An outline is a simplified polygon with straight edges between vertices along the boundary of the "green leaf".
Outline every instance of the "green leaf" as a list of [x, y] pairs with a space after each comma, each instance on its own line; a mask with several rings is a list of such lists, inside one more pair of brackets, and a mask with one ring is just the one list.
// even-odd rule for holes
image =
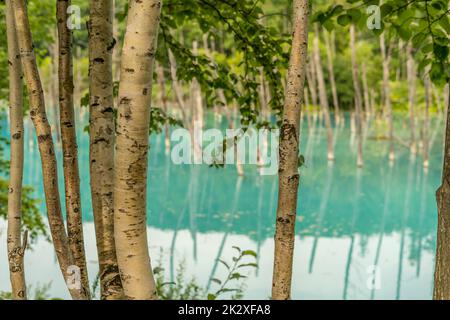
[[80, 106], [83, 107], [89, 106], [90, 96], [89, 97], [89, 92], [85, 94], [80, 100]]
[[163, 282], [162, 284], [161, 282], [161, 287], [168, 285], [176, 285], [176, 283], [174, 282]]
[[236, 246], [232, 246], [232, 248], [236, 250], [240, 253], [241, 252], [241, 248], [240, 248]]
[[220, 293], [233, 292], [240, 291], [240, 289], [235, 288], [231, 289], [233, 288], [224, 288], [220, 290], [216, 293]]
[[311, 21], [314, 22], [320, 22], [318, 23], [322, 24], [326, 21], [327, 17], [327, 16], [324, 12], [318, 11], [320, 12], [316, 12], [312, 17]]
[[449, 39], [445, 37], [435, 37], [434, 39], [437, 44], [445, 47], [448, 47], [449, 43]]
[[243, 275], [239, 274], [241, 273], [236, 272], [232, 274], [231, 274], [229, 279], [231, 280], [235, 279], [239, 280], [237, 279], [243, 278], [247, 278], [247, 276]]
[[207, 296], [207, 300], [215, 300], [216, 299], [216, 295], [209, 293]]
[[156, 274], [162, 273], [164, 270], [164, 269], [160, 267], [156, 267], [153, 269], [153, 273]]
[[441, 60], [446, 60], [446, 57], [447, 59], [449, 53], [449, 49], [448, 46], [443, 46], [436, 44], [433, 47], [433, 52], [436, 57]]
[[249, 255], [254, 256], [255, 258], [257, 257], [257, 253], [255, 251], [251, 250], [245, 250], [242, 252], [242, 256]]
[[338, 24], [342, 26], [347, 26], [351, 21], [351, 16], [347, 14], [342, 14], [344, 15], [340, 15], [337, 19]]
[[351, 17], [351, 21], [356, 24], [360, 19], [362, 16], [362, 14], [360, 10], [354, 8], [350, 8], [352, 9], [347, 10], [347, 14]]
[[237, 268], [251, 267], [258, 268], [258, 264], [256, 263], [247, 263], [245, 264], [240, 264]]
[[398, 18], [396, 22], [397, 24], [402, 26], [409, 21], [411, 21], [411, 18], [413, 18], [415, 13], [415, 10], [405, 10], [400, 13], [399, 12]]
[[[430, 79], [435, 83], [441, 85], [445, 82], [446, 82], [449, 76], [448, 72], [448, 68], [446, 68], [445, 68], [443, 64], [435, 61], [432, 64], [430, 72]], [[447, 73], [444, 71], [447, 69]]]
[[304, 156], [300, 154], [298, 158], [298, 166], [299, 168], [303, 166], [305, 163], [305, 158]]
[[390, 4], [386, 3], [384, 4], [380, 7], [381, 16], [384, 17], [392, 12], [393, 8]]
[[433, 44], [431, 43], [429, 43], [427, 44], [423, 46], [422, 45], [421, 51], [426, 54], [427, 53], [429, 53], [433, 51]]
[[440, 26], [449, 34], [450, 34], [450, 23], [448, 17], [444, 16], [445, 17], [442, 17], [439, 21]]
[[343, 6], [339, 4], [337, 5], [335, 5], [331, 11], [330, 13], [334, 15], [342, 13], [344, 10]]
[[397, 32], [402, 40], [408, 41], [412, 35], [410, 29], [399, 27], [395, 29], [397, 29]]
[[323, 25], [326, 30], [330, 32], [330, 31], [334, 30], [334, 26], [335, 28], [333, 21], [329, 20], [327, 20]]
[[426, 58], [424, 59], [419, 63], [418, 68], [419, 71], [423, 71], [431, 62], [431, 59]]
[[431, 5], [431, 6], [437, 10], [442, 10], [443, 8], [443, 4], [439, 1], [434, 1], [436, 2], [432, 2]]
[[224, 260], [220, 259], [219, 258], [219, 262], [223, 264], [229, 271], [230, 267]]
[[414, 47], [418, 47], [422, 44], [426, 37], [426, 34], [422, 33], [417, 33], [412, 39], [412, 43]]

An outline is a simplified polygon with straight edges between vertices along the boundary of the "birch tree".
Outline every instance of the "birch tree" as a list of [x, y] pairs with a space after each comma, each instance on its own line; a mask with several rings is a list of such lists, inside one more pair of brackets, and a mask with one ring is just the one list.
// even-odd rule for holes
[[22, 300], [27, 299], [27, 294], [24, 267], [24, 255], [26, 248], [26, 234], [22, 243], [21, 238], [22, 208], [21, 206], [22, 187], [24, 160], [24, 138], [23, 109], [23, 96], [22, 69], [19, 52], [15, 27], [13, 10], [11, 0], [7, 0], [5, 13], [7, 33], [9, 82], [10, 148], [10, 171], [8, 201], [8, 215], [7, 238], [8, 259], [9, 265], [12, 294], [13, 299], [18, 300]]
[[318, 87], [319, 91], [319, 99], [321, 108], [324, 116], [325, 124], [327, 132], [327, 159], [330, 161], [334, 161], [333, 133], [331, 125], [330, 113], [329, 112], [329, 107], [326, 90], [320, 55], [319, 42], [319, 31], [318, 24], [314, 24], [314, 29], [313, 52], [314, 65], [317, 76]]
[[82, 290], [88, 299], [90, 296], [89, 282], [87, 272], [83, 232], [80, 187], [77, 146], [74, 112], [73, 92], [74, 94], [73, 71], [72, 42], [72, 31], [68, 26], [69, 15], [68, 10], [71, 4], [71, 0], [57, 2], [56, 6], [57, 10], [58, 44], [58, 69], [59, 107], [61, 136], [63, 156], [66, 213], [68, 237], [70, 249], [76, 265], [80, 270]]
[[362, 133], [362, 100], [360, 87], [358, 73], [358, 66], [356, 58], [355, 31], [355, 27], [352, 23], [350, 26], [350, 46], [351, 52], [352, 74], [354, 90], [355, 116], [356, 131], [357, 141], [357, 166], [362, 168], [363, 164]]
[[97, 251], [99, 262], [100, 293], [102, 299], [120, 299], [124, 296], [117, 261], [114, 234], [114, 148], [115, 138], [113, 84], [112, 57], [115, 41], [113, 37], [113, 0], [90, 0], [89, 39], [89, 59], [90, 81], [89, 87], [90, 135], [90, 179], [92, 203], [96, 235]]
[[363, 92], [364, 108], [365, 114], [365, 118], [369, 121], [368, 117], [369, 118], [372, 112], [370, 102], [370, 98], [368, 86], [367, 75], [366, 65], [362, 63], [361, 69], [361, 73]]
[[[436, 192], [438, 212], [437, 242], [436, 247], [436, 260], [434, 278], [434, 286], [433, 299], [438, 300], [450, 300], [450, 210], [450, 88], [450, 78], [447, 72], [445, 79], [445, 89], [446, 93], [445, 102], [445, 109], [447, 117], [446, 123], [445, 138], [443, 166], [442, 173], [442, 183]], [[449, 66], [448, 61], [448, 41], [447, 44], [447, 50], [441, 52], [439, 58], [443, 68], [448, 71]], [[425, 5], [429, 26], [429, 30], [432, 30], [427, 3]], [[450, 2], [446, 8], [450, 10]], [[438, 69], [439, 75], [442, 75], [441, 70]], [[435, 49], [440, 49], [437, 45]]]
[[430, 85], [430, 80], [428, 75], [425, 75], [424, 79], [425, 97], [425, 104], [423, 120], [423, 147], [422, 145], [423, 153], [423, 166], [425, 169], [428, 168], [429, 164], [429, 153], [430, 149], [429, 144], [429, 125], [430, 127], [429, 111], [431, 102]]
[[386, 112], [388, 123], [388, 130], [389, 152], [389, 161], [395, 161], [394, 144], [394, 133], [393, 122], [392, 107], [390, 95], [390, 85], [389, 81], [390, 75], [390, 67], [391, 57], [392, 45], [389, 45], [386, 49], [385, 33], [383, 32], [380, 36], [380, 47], [382, 59], [383, 80], [382, 85], [383, 91], [385, 112]]
[[[163, 110], [166, 115], [168, 114], [168, 108], [166, 92], [166, 87], [165, 85], [166, 81], [164, 73], [164, 68], [162, 64], [157, 64], [156, 68], [157, 72], [157, 79], [159, 87], [160, 92], [159, 99], [160, 102]], [[171, 142], [170, 141], [170, 133], [169, 124], [167, 120], [166, 120], [164, 124], [165, 144], [165, 148], [167, 153], [170, 149]]]
[[303, 92], [306, 69], [308, 36], [308, 23], [309, 5], [307, 0], [293, 0], [293, 23], [292, 44], [288, 72], [287, 85], [285, 95], [285, 102], [280, 132], [279, 159], [279, 190], [276, 220], [274, 266], [272, 288], [272, 299], [281, 300], [286, 300], [290, 298], [291, 291], [292, 267], [294, 248], [294, 235], [297, 205], [297, 196], [300, 177], [298, 169], [299, 147], [299, 124], [301, 113], [301, 107], [303, 103]]
[[447, 115], [445, 137], [444, 156], [442, 176], [442, 183], [436, 192], [438, 212], [437, 244], [436, 249], [436, 261], [434, 277], [434, 286], [433, 299], [438, 300], [450, 300], [450, 231], [450, 148], [450, 114], [449, 101], [447, 101], [446, 111]]
[[334, 66], [333, 62], [334, 56], [332, 48], [332, 46], [330, 43], [330, 38], [335, 39], [331, 36], [330, 36], [328, 32], [325, 32], [325, 43], [327, 54], [327, 61], [329, 80], [331, 88], [332, 93], [334, 110], [335, 122], [339, 123], [340, 119], [340, 115], [339, 100], [338, 98], [336, 85], [334, 71]]
[[155, 284], [148, 249], [146, 223], [146, 205], [148, 154], [148, 138], [154, 57], [156, 52], [158, 30], [162, 2], [158, 0], [129, 1], [127, 24], [122, 55], [119, 91], [119, 100], [117, 126], [117, 138], [115, 154], [114, 197], [114, 232], [118, 263], [126, 299], [157, 299]]
[[[12, 0], [11, 2], [14, 13], [14, 17], [21, 60], [29, 96], [30, 110], [30, 116], [35, 128], [36, 132], [41, 160], [44, 189], [47, 211], [51, 234], [57, 257], [63, 276], [67, 283], [71, 283], [74, 261], [70, 251], [66, 232], [62, 215], [59, 194], [57, 169], [57, 165], [51, 129], [47, 118], [42, 85], [36, 60], [27, 12], [26, 5], [24, 0]], [[86, 299], [87, 297], [81, 288], [77, 286], [69, 286], [69, 291], [73, 299]]]
[[179, 82], [177, 76], [177, 67], [175, 58], [171, 50], [169, 48], [167, 51], [170, 68], [171, 83], [177, 103], [179, 107], [181, 115], [182, 115], [182, 120], [185, 127], [190, 128], [190, 123], [189, 123], [185, 105], [184, 100], [183, 94], [182, 87]]
[[409, 109], [410, 131], [410, 150], [412, 154], [416, 154], [417, 150], [416, 140], [415, 123], [415, 115], [414, 108], [415, 110], [416, 74], [415, 65], [412, 52], [412, 43], [408, 42], [406, 50], [407, 56], [407, 70], [408, 92]]

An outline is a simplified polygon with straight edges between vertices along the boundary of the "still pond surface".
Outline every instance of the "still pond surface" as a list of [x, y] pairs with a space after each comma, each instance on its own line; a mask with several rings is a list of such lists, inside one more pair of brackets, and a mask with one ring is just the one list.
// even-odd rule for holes
[[[355, 167], [355, 142], [347, 117], [346, 125], [335, 129], [336, 161], [331, 165], [326, 162], [326, 132], [322, 127], [309, 131], [305, 119], [301, 147], [307, 163], [302, 167], [293, 275], [292, 299], [431, 299], [432, 289], [437, 209], [434, 195], [440, 181], [442, 157], [442, 124], [434, 119], [430, 135], [433, 143], [428, 171], [423, 170], [421, 157], [411, 158], [407, 147], [396, 144], [396, 162], [391, 166], [387, 160], [387, 141], [374, 138], [376, 132], [369, 127], [364, 144], [365, 167], [361, 169]], [[159, 263], [164, 267], [167, 280], [174, 280], [181, 263], [185, 267], [188, 280], [193, 277], [203, 287], [209, 287], [211, 292], [218, 286], [208, 280], [212, 277], [223, 278], [226, 270], [217, 259], [231, 260], [234, 253], [233, 246], [257, 251], [259, 268], [250, 272], [246, 282], [245, 299], [267, 299], [270, 295], [272, 270], [274, 225], [277, 200], [277, 176], [261, 176], [255, 166], [245, 166], [245, 177], [239, 177], [234, 166], [217, 169], [204, 165], [174, 165], [165, 151], [163, 134], [150, 136], [148, 191], [148, 225], [149, 245], [154, 267]], [[87, 122], [87, 115], [80, 111], [78, 118], [78, 138], [85, 240], [90, 280], [94, 280], [98, 270], [92, 212], [90, 201], [88, 135], [82, 128]], [[27, 282], [33, 286], [51, 283], [50, 296], [68, 298], [51, 244], [42, 238], [26, 253], [25, 261]], [[24, 184], [34, 187], [36, 197], [43, 198], [43, 191], [39, 155], [31, 124], [27, 120]], [[6, 224], [1, 220], [0, 228], [0, 276], [0, 290], [9, 290], [6, 253]], [[8, 124], [3, 116], [0, 136], [7, 136]], [[398, 122], [397, 130], [407, 136], [406, 122]], [[63, 190], [63, 175], [60, 167], [59, 176], [60, 190]], [[377, 277], [376, 286], [370, 285], [374, 273]], [[41, 201], [41, 212], [45, 215], [45, 203]], [[62, 166], [59, 146], [59, 165]], [[211, 114], [207, 123], [213, 122]]]

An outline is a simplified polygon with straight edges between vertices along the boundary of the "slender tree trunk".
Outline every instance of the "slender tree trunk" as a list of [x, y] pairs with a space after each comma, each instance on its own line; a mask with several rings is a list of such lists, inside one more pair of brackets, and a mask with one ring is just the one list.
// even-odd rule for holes
[[[212, 63], [214, 62], [214, 58], [212, 52], [209, 48], [209, 33], [205, 33], [202, 38], [203, 38], [203, 46], [205, 53], [211, 61]], [[218, 123], [220, 120], [219, 107], [217, 103], [215, 103], [213, 107], [214, 125], [218, 127]], [[211, 42], [214, 43], [214, 41]]]
[[11, 0], [7, 0], [5, 13], [6, 19], [9, 71], [9, 105], [10, 127], [10, 171], [8, 201], [8, 218], [7, 237], [8, 257], [12, 295], [13, 299], [18, 300], [27, 300], [27, 294], [24, 267], [24, 256], [26, 248], [26, 232], [23, 243], [21, 239], [22, 210], [21, 204], [23, 172], [24, 162], [24, 134], [23, 111], [23, 85], [22, 80], [23, 76], [17, 39], [14, 20], [14, 14], [11, 4]]
[[319, 32], [318, 25], [314, 23], [315, 30], [314, 35], [315, 33], [313, 44], [313, 53], [315, 70], [317, 75], [318, 86], [319, 92], [319, 98], [322, 111], [324, 116], [325, 124], [327, 132], [327, 158], [330, 162], [334, 160], [333, 132], [331, 125], [331, 121], [330, 117], [329, 108], [322, 66], [320, 55], [319, 42]]
[[444, 114], [447, 114], [447, 111], [450, 100], [450, 87], [449, 83], [446, 83], [445, 87], [444, 85]]
[[432, 103], [433, 97], [436, 105], [437, 112], [443, 113], [442, 99], [442, 95], [440, 94], [436, 88], [436, 87], [431, 81], [430, 84], [430, 97], [431, 95], [430, 101], [432, 105]]
[[306, 117], [307, 118], [308, 130], [310, 132], [312, 131], [313, 127], [310, 111], [310, 104], [309, 100], [308, 91], [306, 87], [305, 87], [303, 91], [304, 93], [304, 105]]
[[370, 90], [370, 103], [371, 113], [372, 113], [375, 118], [376, 116], [377, 110], [375, 106], [376, 106], [376, 98], [375, 91], [372, 87]]
[[59, 111], [58, 104], [59, 106], [58, 99], [58, 63], [57, 59], [58, 53], [58, 47], [56, 39], [57, 35], [55, 30], [55, 38], [54, 42], [50, 47], [51, 62], [50, 71], [51, 72], [50, 79], [50, 92], [51, 96], [50, 99], [51, 107], [50, 105], [54, 131], [56, 137], [56, 141], [58, 145], [61, 141], [59, 118], [58, 115]]
[[69, 246], [76, 265], [80, 268], [82, 289], [86, 298], [90, 298], [90, 293], [84, 245], [80, 188], [76, 134], [74, 114], [73, 94], [74, 90], [73, 77], [72, 36], [72, 30], [69, 29], [67, 22], [69, 18], [68, 12], [68, 8], [71, 4], [71, 0], [57, 2], [58, 40], [59, 55], [58, 72], [60, 116], [60, 124], [62, 141], [66, 212]]
[[177, 77], [177, 67], [175, 58], [171, 50], [169, 48], [168, 50], [168, 55], [170, 66], [170, 73], [172, 86], [175, 96], [178, 105], [182, 116], [183, 122], [184, 125], [188, 128], [190, 127], [188, 117], [186, 113], [186, 109], [184, 101], [183, 92]]
[[425, 105], [423, 125], [423, 166], [425, 169], [428, 168], [429, 164], [429, 112], [431, 100], [430, 89], [430, 80], [428, 75], [426, 75], [424, 80], [425, 94]]
[[274, 265], [272, 288], [272, 299], [285, 300], [290, 298], [291, 290], [293, 255], [294, 251], [295, 224], [297, 207], [297, 196], [300, 176], [298, 169], [299, 139], [299, 124], [301, 113], [301, 107], [303, 103], [303, 89], [306, 69], [308, 34], [308, 15], [309, 5], [307, 0], [293, 0], [293, 29], [291, 53], [288, 72], [288, 77], [283, 118], [280, 131], [279, 162], [279, 190], [276, 223], [275, 242]]
[[267, 112], [268, 108], [268, 104], [269, 102], [267, 99], [266, 84], [264, 72], [264, 69], [261, 67], [259, 71], [260, 77], [260, 83], [259, 87], [260, 95], [260, 113], [259, 115], [261, 119], [266, 119]]
[[33, 43], [29, 24], [25, 2], [24, 0], [13, 0], [12, 3], [16, 24], [17, 35], [20, 53], [29, 95], [30, 107], [30, 115], [36, 130], [42, 165], [42, 172], [49, 223], [53, 241], [59, 264], [65, 280], [68, 285], [71, 296], [75, 299], [87, 299], [82, 288], [72, 282], [74, 261], [70, 251], [68, 240], [61, 211], [59, 195], [57, 172], [57, 165], [50, 125], [47, 119], [43, 91], [33, 47]]
[[[395, 80], [398, 82], [402, 80], [402, 74], [404, 74], [403, 67], [404, 62], [403, 61], [403, 56], [399, 50], [397, 56], [398, 64], [397, 66]], [[398, 43], [398, 47], [399, 49], [405, 47], [402, 39], [399, 39]]]
[[[193, 112], [194, 118], [193, 116], [193, 121], [198, 123], [199, 127], [203, 128], [204, 125], [203, 120], [204, 122], [203, 111], [203, 102], [200, 85], [197, 79], [193, 77], [192, 84]], [[198, 43], [195, 39], [195, 41], [193, 41], [193, 49], [192, 51], [194, 55], [198, 55]]]
[[325, 33], [325, 41], [327, 53], [327, 59], [329, 78], [332, 93], [335, 121], [337, 123], [339, 123], [340, 115], [339, 101], [338, 98], [336, 85], [334, 71], [334, 67], [333, 63], [334, 55], [333, 55], [329, 37], [328, 33]]
[[158, 31], [162, 2], [158, 0], [142, 0], [140, 1], [130, 1], [128, 14], [126, 31], [122, 53], [121, 78], [119, 89], [119, 99], [115, 161], [116, 166], [114, 184], [114, 200], [115, 236], [117, 255], [122, 282], [126, 298], [131, 299], [158, 299], [148, 250], [146, 221], [146, 205], [149, 135], [149, 123], [152, 88], [153, 65], [156, 52]]
[[82, 56], [81, 54], [81, 50], [79, 46], [76, 47], [75, 57], [75, 61], [77, 61], [77, 62], [74, 67], [75, 69], [76, 78], [74, 86], [74, 106], [81, 108], [78, 110], [84, 110], [82, 109], [81, 109], [82, 87], [83, 82], [82, 78], [81, 61]]
[[438, 212], [437, 244], [436, 248], [436, 259], [434, 279], [434, 290], [433, 299], [438, 300], [450, 300], [450, 215], [450, 112], [449, 103], [447, 100], [447, 118], [445, 139], [444, 156], [442, 178], [442, 184], [438, 189], [436, 193]]
[[[267, 121], [268, 105], [266, 89], [266, 83], [264, 74], [264, 70], [261, 66], [259, 69], [259, 77], [260, 81], [259, 90], [259, 98], [260, 103], [259, 114], [258, 116], [261, 121]], [[264, 166], [262, 154], [266, 154], [268, 145], [266, 137], [259, 145], [257, 151], [257, 159], [258, 159], [257, 163], [260, 168]]]
[[416, 142], [415, 121], [414, 105], [415, 105], [416, 81], [416, 74], [413, 56], [412, 53], [412, 46], [411, 42], [408, 42], [407, 47], [407, 70], [408, 92], [409, 109], [410, 141], [410, 150], [412, 154], [416, 154], [417, 150]]
[[[164, 69], [161, 63], [156, 65], [157, 73], [158, 83], [160, 91], [160, 100], [163, 109], [167, 116], [168, 112], [167, 100], [165, 82]], [[164, 124], [165, 140], [165, 146], [166, 150], [170, 150], [170, 134], [168, 121], [167, 120]]]
[[311, 78], [312, 87], [314, 94], [316, 98], [316, 106], [318, 106], [320, 102], [319, 101], [318, 83], [315, 70], [316, 70], [314, 58], [312, 54], [310, 58], [310, 63], [308, 63], [309, 70]]
[[[194, 77], [191, 83], [191, 112], [192, 110], [191, 136], [195, 138], [193, 139], [194, 159], [194, 164], [200, 163], [202, 158], [202, 145], [201, 136], [197, 136], [196, 128], [203, 129], [204, 127], [203, 102], [202, 94], [200, 85], [197, 79]], [[192, 46], [192, 52], [194, 56], [198, 56], [198, 44], [197, 40], [194, 40]]]
[[175, 94], [176, 100], [180, 109], [183, 120], [184, 125], [188, 127], [189, 129], [189, 122], [188, 117], [186, 113], [185, 105], [183, 95], [182, 87], [181, 87], [177, 77], [177, 67], [175, 58], [171, 50], [169, 48], [168, 51], [168, 55], [170, 66], [170, 72], [172, 83], [172, 87]]
[[314, 74], [313, 76], [314, 72], [312, 70], [314, 69], [313, 64], [313, 59], [309, 59], [307, 66], [306, 75], [309, 90], [311, 95], [312, 103], [315, 109], [316, 106], [317, 108], [318, 102], [317, 92], [316, 81]]
[[362, 103], [361, 92], [359, 82], [358, 71], [358, 67], [356, 55], [355, 36], [355, 29], [354, 25], [350, 25], [350, 46], [351, 50], [352, 70], [353, 83], [354, 87], [355, 94], [354, 98], [355, 106], [355, 122], [356, 126], [357, 148], [357, 166], [362, 168], [363, 164], [362, 136]]
[[387, 115], [388, 120], [388, 124], [389, 152], [389, 161], [395, 161], [394, 146], [394, 135], [393, 120], [392, 107], [390, 97], [390, 87], [389, 78], [390, 70], [389, 72], [391, 57], [391, 51], [392, 45], [390, 45], [388, 50], [386, 50], [385, 38], [384, 35], [384, 31], [380, 36], [380, 46], [382, 58], [383, 72], [383, 83], [384, 101], [385, 111]]
[[364, 104], [364, 109], [366, 117], [366, 120], [370, 115], [370, 103], [368, 86], [367, 79], [367, 73], [366, 66], [364, 63], [361, 65], [362, 77], [363, 92]]
[[113, 15], [112, 0], [90, 0], [89, 38], [90, 110], [90, 179], [92, 203], [95, 226], [100, 279], [101, 299], [114, 300], [123, 298], [123, 292], [117, 260], [114, 236], [114, 149], [115, 137], [112, 64], [112, 52], [114, 48], [114, 43], [112, 27]]

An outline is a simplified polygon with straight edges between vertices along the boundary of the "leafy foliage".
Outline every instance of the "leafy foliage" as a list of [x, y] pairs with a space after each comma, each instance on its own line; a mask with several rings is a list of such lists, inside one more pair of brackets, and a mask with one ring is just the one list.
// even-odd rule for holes
[[165, 277], [164, 271], [166, 270], [162, 267], [162, 252], [161, 250], [160, 258], [157, 265], [153, 270], [155, 278], [158, 297], [164, 300], [196, 300], [201, 299], [204, 294], [204, 289], [200, 287], [197, 283], [195, 278], [193, 276], [190, 280], [186, 279], [186, 274], [185, 261], [181, 261], [178, 266], [176, 272], [176, 278], [174, 282], [166, 282]]
[[249, 256], [256, 259], [256, 253], [251, 250], [241, 250], [239, 247], [233, 246], [236, 253], [232, 258], [231, 263], [221, 259], [219, 261], [227, 270], [225, 279], [221, 280], [217, 278], [210, 278], [211, 282], [216, 284], [220, 287], [212, 293], [207, 293], [207, 290], [199, 285], [194, 277], [187, 280], [185, 262], [183, 259], [177, 267], [175, 279], [173, 282], [166, 280], [164, 272], [165, 270], [162, 266], [162, 250], [160, 253], [160, 257], [157, 265], [153, 270], [155, 278], [157, 291], [159, 297], [164, 300], [195, 300], [207, 298], [209, 300], [214, 300], [228, 293], [232, 293], [231, 298], [232, 300], [242, 299], [245, 288], [245, 280], [247, 276], [241, 273], [243, 269], [250, 268], [258, 268], [257, 262], [252, 261], [248, 261]]
[[[33, 197], [33, 188], [24, 185], [22, 192], [22, 227], [27, 230], [31, 241], [31, 243], [35, 242], [39, 236], [43, 236], [48, 239], [49, 239], [46, 226], [42, 216], [38, 208], [39, 201]], [[9, 170], [9, 162], [4, 160], [4, 144], [8, 142], [0, 137], [0, 172], [2, 173], [0, 176], [0, 218], [5, 219], [6, 221], [7, 216], [8, 194], [8, 182], [3, 174], [3, 173], [7, 174]], [[0, 130], [1, 128], [1, 122], [0, 124]]]
[[[241, 273], [243, 269], [252, 268], [258, 268], [258, 264], [256, 262], [257, 254], [252, 250], [243, 250], [237, 246], [233, 246], [236, 252], [235, 256], [232, 257], [232, 261], [231, 263], [221, 259], [218, 261], [227, 269], [227, 275], [225, 279], [221, 280], [217, 278], [212, 278], [211, 281], [217, 284], [219, 288], [212, 293], [208, 293], [207, 300], [215, 300], [227, 293], [232, 293], [231, 299], [236, 300], [242, 298], [245, 287], [245, 282], [242, 282], [242, 278], [246, 280], [247, 276]], [[253, 258], [249, 262], [247, 258]]]
[[436, 83], [448, 82], [450, 78], [449, 58], [450, 10], [447, 1], [437, 0], [390, 0], [382, 2], [378, 0], [347, 0], [345, 4], [334, 4], [323, 10], [319, 10], [314, 13], [313, 21], [320, 23], [329, 30], [335, 29], [339, 26], [346, 26], [352, 23], [362, 30], [368, 30], [367, 23], [369, 15], [367, 8], [372, 5], [377, 5], [380, 9], [381, 24], [379, 29], [373, 29], [372, 34], [377, 35], [385, 32], [404, 41], [410, 41], [417, 50], [417, 55], [420, 62], [419, 71], [428, 71], [431, 79]]
[[[282, 70], [286, 68], [288, 55], [286, 41], [275, 28], [266, 27], [261, 22], [263, 11], [259, 1], [245, 0], [188, 0], [184, 1], [174, 0], [169, 0], [164, 3], [160, 25], [159, 50], [156, 58], [163, 64], [168, 65], [167, 53], [169, 48], [174, 54], [177, 62], [177, 76], [182, 81], [188, 82], [195, 78], [199, 83], [203, 92], [207, 98], [207, 106], [222, 105], [217, 93], [221, 89], [225, 96], [227, 104], [237, 103], [240, 111], [242, 126], [258, 123], [259, 106], [258, 91], [259, 82], [257, 80], [262, 67], [270, 88], [271, 97], [270, 106], [279, 117], [282, 110], [284, 97], [282, 83]], [[220, 47], [219, 52], [236, 57], [237, 61], [233, 62], [217, 57], [209, 57], [206, 52], [194, 54], [190, 46], [191, 42], [202, 34], [206, 34], [208, 39], [215, 47]], [[125, 5], [121, 18], [126, 16], [127, 7]], [[184, 32], [187, 30], [198, 30], [195, 32]]]
[[165, 112], [161, 108], [153, 107], [150, 110], [150, 120], [149, 133], [161, 133], [163, 128], [166, 123], [170, 126], [174, 126], [175, 127], [177, 126], [182, 127], [183, 123], [179, 120], [171, 116]]
[[[56, 11], [55, 2], [51, 0], [27, 0], [28, 11], [31, 12], [30, 17], [30, 26], [32, 30], [35, 50], [38, 60], [41, 60], [50, 54], [49, 51], [49, 47], [52, 42], [55, 31], [56, 19]], [[0, 44], [2, 44], [2, 50], [0, 50], [0, 74], [5, 75], [0, 78], [0, 100], [6, 100], [7, 94], [8, 78], [7, 63], [6, 30], [5, 16], [5, 7], [4, 0], [0, 0], [0, 21], [3, 21], [0, 24]], [[25, 100], [25, 104], [27, 104], [27, 99], [24, 94]]]
[[[23, 189], [22, 200], [22, 229], [27, 230], [32, 244], [37, 240], [39, 236], [42, 236], [49, 240], [49, 237], [46, 225], [42, 216], [38, 208], [39, 200], [35, 199], [32, 195], [34, 190], [30, 187], [25, 186]], [[0, 217], [6, 220], [7, 218], [7, 198], [8, 182], [0, 177]]]

